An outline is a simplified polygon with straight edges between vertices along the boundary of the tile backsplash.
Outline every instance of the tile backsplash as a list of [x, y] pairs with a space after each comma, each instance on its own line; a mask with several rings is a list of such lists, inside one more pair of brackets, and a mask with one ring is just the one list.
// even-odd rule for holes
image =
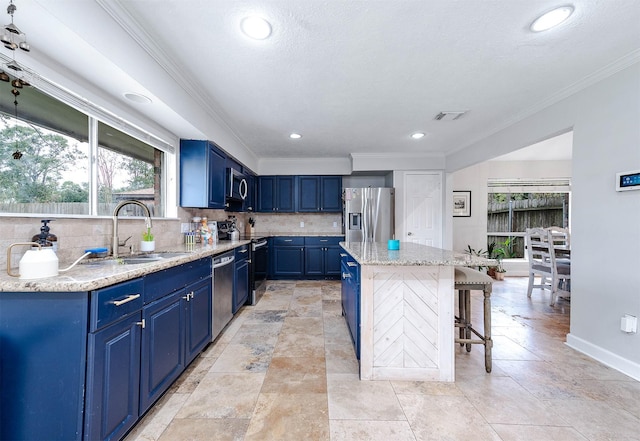
[[[178, 208], [178, 219], [168, 219], [154, 218], [152, 231], [155, 237], [156, 248], [169, 248], [184, 243], [180, 228], [181, 223], [189, 222], [195, 216], [206, 217], [211, 220], [226, 220], [231, 215], [235, 216], [238, 228], [243, 233], [250, 217], [256, 220], [254, 232], [258, 234], [340, 234], [342, 230], [342, 215], [338, 213], [325, 214], [309, 213], [268, 214], [262, 213], [231, 213], [220, 210], [185, 208]], [[42, 218], [54, 219], [50, 224], [51, 232], [58, 237], [58, 255], [61, 265], [72, 262], [83, 254], [86, 248], [105, 247], [111, 250], [113, 222], [111, 217], [56, 218], [49, 216], [30, 216], [0, 217], [0, 265], [6, 269], [6, 249], [14, 242], [29, 242], [34, 235], [39, 234]], [[119, 234], [121, 241], [130, 236], [127, 244], [133, 244], [138, 251], [141, 236], [144, 230], [144, 221], [140, 218], [119, 217]], [[12, 251], [12, 266], [17, 267], [19, 260], [28, 247], [15, 246]]]

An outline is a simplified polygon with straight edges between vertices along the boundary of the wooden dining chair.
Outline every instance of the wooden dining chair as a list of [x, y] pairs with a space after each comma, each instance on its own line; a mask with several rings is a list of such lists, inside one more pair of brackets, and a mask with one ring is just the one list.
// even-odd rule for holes
[[[543, 290], [549, 290], [550, 294], [550, 305], [553, 307], [561, 291], [567, 297], [569, 293], [566, 288], [570, 279], [570, 265], [557, 265], [553, 238], [550, 230], [539, 228], [526, 229], [526, 245], [529, 263], [529, 281], [528, 285], [527, 296], [530, 297], [534, 288], [539, 288]], [[535, 281], [536, 277], [540, 277], [540, 283], [536, 285]]]

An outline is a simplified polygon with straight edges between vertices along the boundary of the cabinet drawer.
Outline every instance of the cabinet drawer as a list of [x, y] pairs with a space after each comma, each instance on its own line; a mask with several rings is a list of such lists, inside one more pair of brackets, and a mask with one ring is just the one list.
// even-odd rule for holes
[[303, 236], [278, 236], [273, 238], [273, 246], [304, 246], [305, 242]]
[[339, 244], [339, 242], [343, 241], [343, 237], [339, 236], [309, 236], [305, 238], [305, 246], [334, 246]]
[[144, 304], [148, 304], [190, 284], [211, 276], [212, 272], [211, 267], [212, 258], [204, 258], [156, 272], [145, 276], [145, 289]]
[[144, 283], [142, 277], [115, 285], [97, 290], [92, 292], [91, 301], [91, 321], [90, 326], [92, 332], [118, 320], [142, 308], [143, 300]]

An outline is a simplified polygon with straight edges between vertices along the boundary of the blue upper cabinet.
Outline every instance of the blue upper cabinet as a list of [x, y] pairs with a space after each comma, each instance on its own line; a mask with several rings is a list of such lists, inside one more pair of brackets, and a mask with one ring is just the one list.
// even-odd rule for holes
[[214, 144], [208, 141], [194, 140], [181, 140], [180, 145], [180, 205], [184, 207], [224, 209], [226, 201], [225, 194], [227, 155]]
[[302, 212], [342, 212], [342, 201], [341, 197], [342, 187], [342, 178], [339, 176], [298, 176], [297, 179], [298, 190], [297, 211]]
[[258, 179], [258, 211], [263, 212], [295, 212], [295, 198], [296, 192], [295, 183], [296, 181], [295, 176], [260, 176]]

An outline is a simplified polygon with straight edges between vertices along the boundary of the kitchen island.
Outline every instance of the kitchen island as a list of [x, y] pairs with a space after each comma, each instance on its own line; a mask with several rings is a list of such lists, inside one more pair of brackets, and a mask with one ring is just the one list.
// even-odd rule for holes
[[340, 242], [341, 246], [359, 266], [359, 316], [360, 376], [362, 380], [405, 380], [454, 382], [454, 314], [454, 266], [478, 266], [488, 264], [485, 259], [451, 251], [402, 241], [399, 250], [387, 250], [387, 243]]

